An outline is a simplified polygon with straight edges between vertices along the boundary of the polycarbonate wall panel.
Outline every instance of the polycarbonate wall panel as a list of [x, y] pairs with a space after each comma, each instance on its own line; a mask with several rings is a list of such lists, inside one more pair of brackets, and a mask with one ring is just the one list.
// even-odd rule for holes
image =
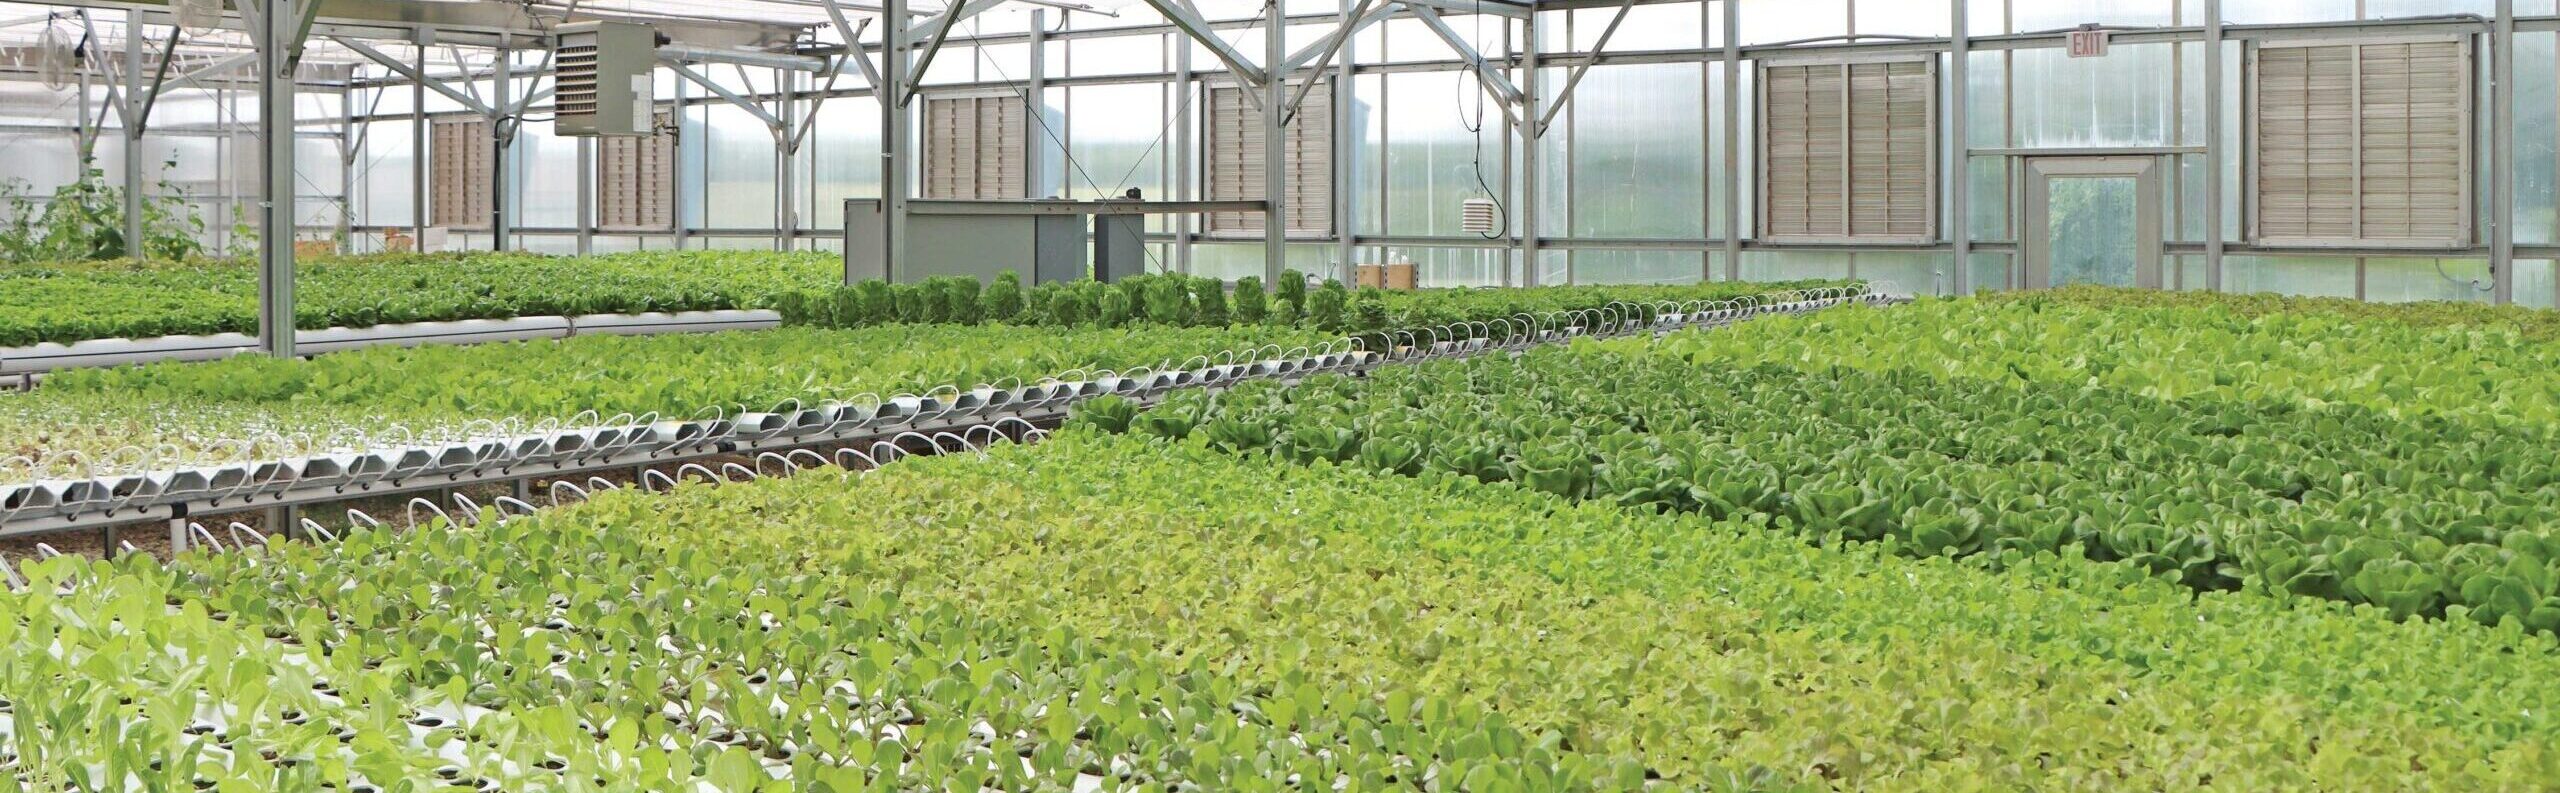
[[581, 175], [578, 138], [552, 136], [552, 123], [527, 121], [521, 126], [512, 151], [518, 162], [513, 223], [519, 228], [574, 228], [587, 221], [578, 213]]
[[1578, 250], [1571, 252], [1573, 282], [1577, 284], [1665, 284], [1694, 283], [1705, 279], [1704, 254], [1698, 251], [1634, 250]]
[[701, 216], [702, 227], [718, 229], [773, 228], [776, 222], [775, 149], [773, 137], [765, 125], [743, 109], [726, 105], [696, 107], [689, 115], [702, 119], [698, 125], [703, 133], [688, 138], [683, 145], [689, 156], [699, 150], [701, 168], [698, 181], [705, 204]]
[[2009, 146], [2025, 148], [2165, 146], [2175, 144], [2174, 110], [2178, 98], [2173, 89], [2171, 44], [2114, 44], [2105, 58], [2070, 58], [2065, 50], [2050, 48], [2012, 51], [2016, 125]]
[[879, 105], [865, 96], [830, 100], [818, 108], [813, 141], [804, 148], [802, 158], [811, 176], [810, 189], [813, 204], [803, 215], [808, 226], [829, 231], [843, 228], [843, 201], [852, 198], [878, 198], [881, 194], [880, 136], [881, 124]]
[[359, 225], [404, 226], [416, 223], [415, 196], [417, 149], [412, 127], [407, 121], [381, 121], [367, 124], [356, 168], [358, 211], [354, 221]]
[[[1676, 239], [1705, 236], [1706, 182], [1702, 70], [1695, 64], [1599, 65], [1587, 71], [1570, 104], [1571, 235], [1575, 237]], [[1700, 123], [1679, 123], [1694, 118]]]

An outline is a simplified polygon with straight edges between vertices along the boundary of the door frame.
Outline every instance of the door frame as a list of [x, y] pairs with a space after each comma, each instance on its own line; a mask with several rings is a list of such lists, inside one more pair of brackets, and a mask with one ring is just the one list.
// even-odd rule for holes
[[2137, 206], [2135, 229], [2135, 285], [2140, 288], [2164, 289], [2162, 258], [2163, 239], [2161, 215], [2160, 157], [2149, 155], [2084, 155], [2076, 156], [2025, 156], [2020, 237], [2023, 263], [2020, 284], [2023, 289], [2051, 289], [2050, 182], [2058, 178], [2134, 178]]

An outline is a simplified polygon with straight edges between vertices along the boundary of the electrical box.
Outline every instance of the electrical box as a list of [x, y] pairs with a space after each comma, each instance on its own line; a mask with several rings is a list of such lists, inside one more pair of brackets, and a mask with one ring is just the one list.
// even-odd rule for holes
[[555, 30], [555, 134], [566, 136], [644, 136], [652, 134], [655, 123], [653, 72], [660, 35], [648, 25], [623, 22], [600, 21], [565, 24]]

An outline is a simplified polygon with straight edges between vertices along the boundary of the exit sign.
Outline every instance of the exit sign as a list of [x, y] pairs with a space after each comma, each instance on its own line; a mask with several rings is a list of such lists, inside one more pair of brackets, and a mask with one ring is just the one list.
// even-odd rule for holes
[[2107, 30], [2091, 28], [2069, 30], [2068, 37], [2068, 55], [2073, 58], [2102, 57], [2107, 53], [2109, 39]]

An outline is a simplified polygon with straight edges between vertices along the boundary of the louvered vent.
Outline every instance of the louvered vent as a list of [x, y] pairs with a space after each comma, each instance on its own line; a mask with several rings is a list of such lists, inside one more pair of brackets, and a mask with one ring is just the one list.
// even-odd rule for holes
[[924, 120], [925, 152], [922, 197], [929, 199], [1016, 199], [1028, 197], [1027, 148], [1028, 133], [1023, 98], [1014, 94], [927, 98]]
[[1934, 121], [1936, 88], [1933, 62], [1926, 59], [1766, 66], [1759, 99], [1762, 123], [1761, 235], [1774, 241], [1817, 242], [1877, 241], [1924, 242], [1932, 238], [1936, 218]]
[[2254, 236], [2260, 244], [2326, 247], [2464, 247], [2470, 242], [2470, 60], [2466, 46], [2456, 39], [2430, 41], [2296, 46], [2273, 43], [2260, 45], [2255, 60], [2255, 179]]
[[[1330, 81], [1311, 89], [1284, 129], [1285, 234], [1300, 236], [1323, 236], [1332, 233], [1331, 203], [1333, 118]], [[1265, 197], [1264, 126], [1262, 111], [1239, 87], [1211, 86], [1204, 138], [1204, 193], [1209, 201], [1260, 200]], [[1265, 226], [1263, 213], [1209, 213], [1203, 229], [1212, 234], [1261, 235]], [[1294, 95], [1299, 86], [1292, 84], [1286, 93]]]

